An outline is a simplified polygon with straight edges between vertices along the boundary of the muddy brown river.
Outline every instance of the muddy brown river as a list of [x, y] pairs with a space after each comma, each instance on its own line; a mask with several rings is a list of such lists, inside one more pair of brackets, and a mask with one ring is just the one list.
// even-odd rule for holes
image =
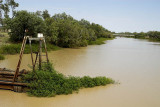
[[[56, 70], [66, 75], [81, 76], [88, 75], [92, 77], [99, 76], [103, 76], [110, 77], [121, 83], [119, 84], [109, 85], [92, 88], [82, 89], [77, 93], [72, 94], [68, 95], [60, 95], [55, 97], [47, 98], [42, 98], [30, 97], [23, 93], [16, 93], [11, 91], [5, 90], [0, 90], [0, 107], [160, 107], [160, 43], [156, 42], [150, 42], [146, 40], [142, 40], [129, 38], [117, 38], [117, 39], [106, 41], [106, 44], [102, 45], [96, 45], [78, 49], [64, 49], [56, 51], [49, 52], [49, 58], [53, 63]], [[12, 69], [15, 69], [18, 61], [18, 55], [8, 55], [4, 61], [0, 61], [0, 67], [4, 67]], [[22, 68], [29, 69], [27, 64], [31, 64], [31, 60], [30, 55], [24, 55], [22, 64]]]

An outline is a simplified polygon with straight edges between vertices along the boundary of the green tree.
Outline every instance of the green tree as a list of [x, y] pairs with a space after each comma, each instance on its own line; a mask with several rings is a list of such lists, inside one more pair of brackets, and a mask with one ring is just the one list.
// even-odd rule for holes
[[88, 40], [93, 41], [95, 41], [97, 38], [95, 34], [94, 30], [90, 29], [88, 29], [89, 36]]
[[32, 36], [35, 37], [37, 36], [37, 33], [44, 33], [46, 28], [44, 21], [41, 19], [43, 18], [41, 18], [34, 13], [30, 13], [26, 11], [19, 11], [15, 13], [15, 17], [12, 19], [5, 19], [5, 23], [7, 24], [7, 29], [9, 29], [12, 31], [8, 34], [10, 35], [10, 39], [15, 42], [22, 40], [25, 34], [25, 30], [28, 29], [28, 31], [26, 35]]
[[58, 29], [57, 24], [54, 20], [53, 18], [47, 18], [45, 21], [46, 26], [46, 30], [45, 34], [47, 37], [47, 39], [50, 43], [57, 44], [58, 36], [59, 32], [58, 34]]
[[64, 13], [60, 14], [55, 14], [52, 18], [56, 21], [66, 20], [75, 21], [73, 17], [69, 15], [65, 14], [67, 13]]
[[44, 10], [42, 13], [43, 20], [44, 19], [50, 18], [50, 13], [49, 15], [48, 10]]
[[89, 29], [91, 25], [90, 22], [84, 19], [82, 19], [79, 21], [80, 25], [81, 25], [88, 29]]
[[3, 23], [3, 17], [2, 19], [3, 14], [2, 11], [4, 10], [2, 8], [3, 4], [3, 0], [0, 0], [0, 25], [4, 24]]
[[160, 39], [160, 32], [156, 31], [151, 31], [147, 32], [147, 34], [150, 38], [159, 39]]
[[14, 17], [15, 12], [15, 8], [19, 6], [20, 5], [13, 0], [9, 0], [9, 5], [11, 8], [12, 13], [12, 17]]
[[10, 5], [6, 3], [2, 5], [2, 9], [4, 12], [4, 17], [7, 18], [9, 17], [8, 13], [10, 12], [9, 6]]
[[100, 25], [98, 24], [92, 23], [91, 25], [91, 29], [93, 29], [95, 33], [95, 34], [97, 37], [98, 38], [102, 37], [106, 38], [110, 38], [112, 36], [111, 32], [106, 29]]

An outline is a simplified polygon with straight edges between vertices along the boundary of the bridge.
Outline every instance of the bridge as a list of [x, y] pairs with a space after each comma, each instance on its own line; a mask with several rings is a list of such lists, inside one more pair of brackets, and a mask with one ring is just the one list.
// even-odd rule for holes
[[135, 35], [131, 34], [125, 34], [117, 33], [112, 35], [115, 35], [113, 36], [124, 37], [135, 37]]

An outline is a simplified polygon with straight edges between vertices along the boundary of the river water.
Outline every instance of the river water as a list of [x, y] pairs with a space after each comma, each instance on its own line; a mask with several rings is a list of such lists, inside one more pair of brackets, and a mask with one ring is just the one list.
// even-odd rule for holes
[[[103, 76], [110, 77], [119, 82], [120, 84], [109, 85], [92, 88], [82, 89], [77, 93], [72, 94], [68, 95], [60, 95], [55, 97], [49, 98], [43, 98], [29, 97], [24, 93], [16, 93], [11, 91], [5, 90], [0, 90], [0, 107], [160, 107], [160, 44], [156, 42], [150, 42], [146, 40], [142, 40], [129, 38], [117, 38], [117, 39], [106, 41], [106, 44], [102, 45], [96, 45], [78, 49], [64, 49], [57, 51], [49, 52], [49, 58], [53, 63], [56, 70], [66, 75], [81, 76], [88, 75], [92, 77], [99, 76]], [[18, 59], [18, 55], [8, 55], [6, 60], [0, 62], [0, 67], [4, 67], [8, 68], [15, 69]], [[28, 64], [32, 64], [31, 63], [30, 55], [24, 55], [22, 64], [22, 68], [28, 69]]]

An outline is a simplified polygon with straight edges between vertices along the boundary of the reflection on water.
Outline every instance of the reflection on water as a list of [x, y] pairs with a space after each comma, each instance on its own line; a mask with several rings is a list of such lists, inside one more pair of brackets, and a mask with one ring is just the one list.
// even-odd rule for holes
[[[121, 83], [118, 85], [110, 85], [103, 87], [98, 87], [86, 89], [81, 89], [78, 94], [64, 95], [57, 96], [52, 98], [42, 98], [28, 97], [26, 94], [16, 93], [9, 91], [4, 90], [0, 90], [0, 103], [2, 107], [22, 107], [20, 106], [27, 107], [52, 107], [83, 107], [95, 107], [99, 106], [104, 107], [160, 107], [160, 77], [160, 67], [159, 63], [160, 59], [160, 45], [153, 45], [160, 43], [150, 42], [145, 40], [141, 40], [129, 38], [117, 38], [117, 39], [110, 41], [103, 45], [97, 46], [89, 46], [85, 48], [77, 49], [64, 49], [57, 51], [49, 52], [49, 59], [54, 63], [55, 69], [62, 73], [66, 75], [82, 76], [87, 75], [94, 77], [95, 76], [102, 76], [111, 77]], [[16, 69], [15, 68], [17, 64], [18, 55], [14, 55], [10, 56], [7, 56], [7, 59], [3, 61], [0, 61], [0, 67], [4, 67], [12, 69]], [[24, 55], [22, 64], [22, 68], [26, 68], [29, 69], [27, 65], [31, 64], [30, 55]]]

